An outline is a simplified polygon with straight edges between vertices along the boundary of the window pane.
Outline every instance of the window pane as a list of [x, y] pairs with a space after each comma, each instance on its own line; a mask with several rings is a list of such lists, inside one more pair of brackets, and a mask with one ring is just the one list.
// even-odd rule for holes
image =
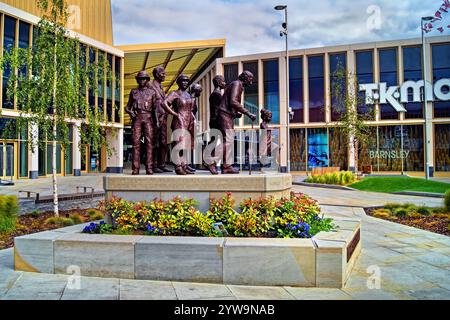
[[314, 129], [308, 129], [308, 168], [310, 169], [316, 167], [329, 167], [328, 150], [328, 134], [326, 128], [316, 128]]
[[304, 119], [303, 82], [303, 59], [300, 57], [296, 58], [290, 58], [290, 63], [289, 67], [290, 71], [289, 75], [290, 79], [289, 85], [290, 99], [290, 106], [294, 112], [293, 123], [303, 123]]
[[403, 126], [403, 139], [404, 171], [412, 171], [423, 172], [425, 171], [424, 164], [424, 146], [423, 125], [409, 125], [407, 126]]
[[[236, 63], [232, 63], [234, 64], [230, 64], [224, 65], [224, 76], [226, 84], [229, 84], [234, 81], [238, 79], [238, 64]], [[240, 119], [235, 119], [234, 122], [235, 125], [239, 125], [240, 123]]]
[[309, 122], [325, 122], [325, 101], [324, 78], [324, 56], [315, 56], [313, 57], [308, 57], [309, 77]]
[[[91, 69], [90, 74], [89, 94], [89, 106], [91, 110], [94, 110], [95, 108], [95, 97], [94, 86], [95, 76], [93, 71]], [[93, 48], [89, 47], [89, 62], [90, 66], [93, 66], [95, 63], [95, 52]]]
[[[433, 45], [432, 48], [433, 73], [434, 83], [441, 79], [450, 78], [450, 44], [443, 45]], [[434, 118], [450, 117], [450, 101], [436, 101], [434, 104]], [[442, 89], [444, 93], [448, 93], [450, 88], [446, 87]]]
[[106, 90], [106, 94], [107, 114], [107, 120], [108, 122], [112, 122], [113, 111], [112, 102], [112, 81], [111, 83], [112, 77], [112, 70], [113, 64], [112, 59], [112, 55], [108, 54], [107, 55], [107, 73]]
[[114, 120], [116, 123], [120, 123], [121, 121], [120, 98], [121, 100], [121, 58], [116, 56], [115, 61], [115, 77], [116, 81], [115, 90], [115, 107]]
[[0, 139], [17, 139], [18, 135], [16, 125], [16, 120], [12, 118], [0, 118]]
[[105, 97], [104, 88], [104, 70], [105, 72], [104, 66], [105, 56], [104, 52], [100, 51], [98, 51], [98, 62], [99, 66], [98, 73], [98, 114], [103, 115], [105, 111], [104, 108]]
[[279, 101], [279, 73], [278, 60], [272, 60], [270, 61], [264, 61], [264, 108], [272, 112], [273, 116], [271, 123], [278, 124], [280, 120], [279, 113], [280, 108]]
[[435, 126], [435, 143], [436, 171], [445, 172], [450, 172], [450, 124], [440, 124]]
[[20, 177], [24, 178], [28, 177], [28, 145], [26, 142], [22, 141], [20, 143], [20, 161], [19, 165], [20, 171]]
[[[380, 83], [387, 83], [388, 87], [398, 85], [397, 62], [397, 49], [383, 49], [379, 51], [380, 73]], [[389, 104], [380, 104], [381, 119], [399, 119], [399, 113]]]
[[[403, 50], [404, 77], [404, 81], [412, 81], [416, 82], [422, 80], [422, 60], [421, 47], [404, 47]], [[407, 110], [405, 114], [405, 119], [423, 118], [423, 103], [418, 102], [418, 103], [410, 102], [404, 105]], [[411, 101], [413, 100], [413, 93], [411, 89], [408, 95], [408, 100]]]
[[379, 157], [380, 171], [394, 171], [398, 172], [402, 170], [401, 136], [402, 132], [401, 130], [401, 126], [379, 126]]
[[[19, 45], [18, 43], [19, 48], [25, 49], [29, 48], [29, 39], [31, 27], [31, 25], [27, 23], [20, 21], [19, 26]], [[26, 76], [27, 74], [27, 67], [23, 67], [19, 69], [19, 76]], [[22, 109], [20, 105], [17, 105], [18, 109]], [[20, 81], [18, 85], [20, 86]]]
[[335, 167], [340, 167], [341, 170], [348, 170], [348, 142], [345, 135], [340, 128], [330, 128], [329, 136], [330, 152], [330, 166]]
[[[362, 84], [373, 83], [373, 51], [363, 51], [361, 52], [356, 52], [356, 73], [358, 84]], [[362, 102], [358, 107], [358, 112], [361, 114], [366, 114], [373, 110], [373, 106], [369, 106]], [[365, 93], [360, 91], [359, 95], [360, 101], [365, 101]], [[374, 119], [373, 113], [370, 118]]]
[[[244, 107], [257, 116], [257, 118], [254, 123], [258, 124], [260, 120], [259, 106], [258, 91], [258, 80], [259, 76], [258, 71], [258, 62], [252, 62], [243, 64], [243, 69], [250, 71], [254, 75], [253, 84], [249, 87], [245, 88], [244, 97]], [[252, 123], [251, 119], [247, 117], [244, 117], [244, 125], [251, 125]]]
[[[340, 54], [330, 54], [329, 58], [330, 60], [330, 79], [331, 101], [331, 121], [339, 121], [341, 114], [345, 111], [344, 98], [346, 94], [347, 74], [347, 67], [346, 56], [345, 52]], [[335, 89], [340, 88], [339, 101], [334, 95]], [[338, 78], [336, 73], [338, 73], [342, 76]]]
[[378, 157], [377, 134], [377, 127], [370, 127], [367, 141], [364, 143], [359, 143], [358, 148], [358, 168], [362, 170], [362, 166], [372, 166], [372, 171], [378, 171]]
[[306, 143], [306, 129], [290, 129], [290, 147], [291, 169], [293, 171], [306, 171], [306, 160], [307, 156]]
[[[4, 25], [3, 44], [4, 52], [10, 52], [15, 45], [16, 29], [16, 24], [17, 20], [5, 15], [4, 18]], [[10, 100], [7, 97], [7, 93], [8, 81], [12, 70], [11, 69], [10, 64], [7, 64], [4, 69], [3, 74], [2, 100], [2, 108], [14, 109], [14, 100], [12, 96]]]
[[86, 96], [86, 87], [87, 83], [85, 83], [85, 78], [83, 75], [86, 69], [86, 54], [87, 46], [83, 44], [80, 45], [79, 54], [79, 62], [80, 78], [81, 82], [80, 89], [80, 104], [78, 112], [80, 117], [85, 117], [86, 115], [85, 105], [83, 105], [84, 100], [85, 102]]

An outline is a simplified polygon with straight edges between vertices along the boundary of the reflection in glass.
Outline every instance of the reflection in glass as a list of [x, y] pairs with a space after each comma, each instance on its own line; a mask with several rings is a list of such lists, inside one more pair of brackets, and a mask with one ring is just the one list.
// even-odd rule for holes
[[[346, 93], [347, 75], [347, 70], [346, 53], [339, 53], [337, 54], [330, 54], [329, 58], [330, 62], [330, 79], [331, 101], [331, 121], [339, 121], [341, 114], [346, 110], [340, 110], [346, 107], [342, 102], [342, 98], [344, 98]], [[337, 99], [334, 95], [334, 88], [341, 88], [342, 90], [340, 94], [341, 105], [338, 105]], [[344, 77], [339, 78], [337, 77], [336, 72], [337, 72]]]
[[[434, 83], [441, 79], [450, 78], [450, 44], [445, 44], [441, 45], [433, 45], [432, 48], [433, 75]], [[434, 101], [434, 117], [437, 118], [450, 117], [450, 101]], [[449, 92], [450, 88], [444, 87], [442, 91], [445, 95]]]
[[119, 123], [121, 122], [121, 112], [120, 108], [121, 94], [121, 58], [119, 57], [115, 57], [115, 98], [114, 109], [115, 109], [114, 116], [114, 122]]
[[264, 109], [271, 111], [273, 115], [272, 120], [272, 124], [278, 124], [280, 120], [279, 113], [280, 109], [279, 100], [279, 73], [278, 60], [272, 60], [268, 61], [264, 61]]
[[[397, 50], [393, 48], [391, 49], [380, 49], [379, 52], [380, 74], [380, 83], [387, 83], [387, 87], [396, 86], [398, 85], [397, 59]], [[391, 119], [399, 119], [399, 113], [389, 104], [380, 104], [380, 111], [382, 120]]]
[[307, 156], [306, 143], [306, 129], [302, 128], [297, 129], [290, 129], [290, 149], [291, 171], [306, 171], [306, 160]]
[[[359, 52], [356, 52], [355, 57], [356, 55], [356, 75], [358, 84], [369, 84], [374, 82], [373, 75], [373, 51], [363, 51]], [[373, 110], [373, 106], [366, 105], [365, 100], [365, 92], [359, 92], [359, 100], [361, 101], [358, 106], [358, 113], [366, 115]], [[369, 119], [374, 119], [373, 113]]]
[[309, 122], [325, 122], [325, 101], [324, 78], [324, 56], [313, 56], [308, 58], [309, 90]]
[[436, 171], [443, 172], [450, 172], [450, 124], [435, 124], [435, 153]]
[[333, 167], [340, 167], [341, 170], [348, 170], [348, 142], [346, 137], [341, 128], [330, 128], [329, 132], [330, 166]]
[[[254, 122], [255, 124], [259, 124], [259, 120], [260, 116], [259, 111], [258, 86], [258, 62], [249, 62], [243, 64], [244, 71], [245, 70], [251, 71], [254, 76], [253, 83], [250, 87], [245, 88], [244, 95], [244, 107], [257, 116], [257, 118]], [[249, 117], [244, 117], [244, 125], [250, 125], [253, 123]]]
[[[421, 47], [404, 47], [403, 50], [403, 58], [404, 78], [404, 82], [408, 81], [412, 81], [416, 82], [422, 80], [422, 60]], [[419, 102], [408, 102], [404, 107], [408, 110], [405, 114], [405, 119], [423, 118], [423, 103]], [[412, 90], [409, 90], [408, 97], [408, 101], [413, 101], [413, 94]]]
[[328, 134], [326, 128], [315, 128], [313, 129], [308, 129], [308, 168], [321, 167], [329, 167], [328, 150]]
[[364, 166], [372, 166], [372, 171], [378, 171], [378, 152], [377, 131], [377, 127], [369, 127], [369, 133], [366, 141], [358, 144], [358, 168], [360, 169]]
[[303, 60], [300, 56], [295, 58], [290, 58], [289, 67], [290, 71], [289, 75], [290, 79], [289, 85], [290, 99], [290, 106], [294, 114], [293, 118], [292, 123], [304, 123], [304, 113], [303, 90]]
[[[15, 45], [16, 30], [16, 26], [17, 20], [5, 15], [4, 18], [3, 46], [4, 52], [10, 52]], [[3, 108], [10, 109], [14, 109], [14, 100], [12, 96], [9, 100], [7, 96], [8, 83], [11, 72], [12, 72], [10, 64], [9, 63], [4, 66], [3, 76], [2, 97], [2, 104]]]
[[107, 120], [108, 122], [112, 122], [113, 113], [112, 98], [112, 74], [113, 60], [112, 55], [108, 54], [107, 55], [107, 67], [106, 74], [107, 78], [106, 83], [106, 102]]

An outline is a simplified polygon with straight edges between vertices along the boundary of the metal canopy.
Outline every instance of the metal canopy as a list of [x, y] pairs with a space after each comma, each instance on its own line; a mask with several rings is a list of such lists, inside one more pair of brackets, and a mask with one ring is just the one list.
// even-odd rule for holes
[[[176, 80], [180, 74], [184, 74], [188, 76], [192, 79], [196, 77], [203, 68], [211, 63], [217, 58], [224, 56], [225, 46], [225, 39], [211, 40], [163, 43], [153, 44], [134, 45], [116, 46], [125, 52], [124, 65], [124, 103], [127, 104], [130, 90], [136, 87], [136, 82], [135, 77], [138, 72], [145, 69], [152, 77], [152, 70], [158, 66], [163, 66], [167, 74], [166, 81], [162, 84], [166, 94], [177, 89]], [[125, 125], [129, 125], [130, 121], [129, 116], [125, 113]]]

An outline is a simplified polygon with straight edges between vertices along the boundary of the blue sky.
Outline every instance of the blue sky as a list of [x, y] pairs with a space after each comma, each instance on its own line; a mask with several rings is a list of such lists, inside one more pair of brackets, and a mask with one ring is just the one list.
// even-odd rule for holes
[[[330, 45], [420, 37], [420, 17], [434, 15], [444, 0], [286, 0], [280, 1], [262, 0], [112, 0], [115, 45], [223, 38], [227, 38], [227, 56], [276, 51], [284, 50], [284, 39], [279, 36], [284, 16], [283, 12], [272, 9], [278, 4], [287, 4], [289, 12], [289, 41], [291, 49], [309, 48]], [[443, 15], [444, 21], [436, 23], [436, 27], [442, 26], [446, 30], [441, 34], [450, 35], [450, 12]], [[441, 35], [439, 31], [435, 30], [426, 36]]]

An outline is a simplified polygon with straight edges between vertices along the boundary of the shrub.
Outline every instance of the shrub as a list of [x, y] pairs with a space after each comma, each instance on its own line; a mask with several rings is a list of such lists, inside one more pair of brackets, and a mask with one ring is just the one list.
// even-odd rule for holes
[[391, 217], [391, 211], [384, 209], [379, 209], [375, 211], [374, 210], [373, 216], [379, 218], [386, 219], [390, 217]]
[[34, 212], [29, 213], [29, 216], [36, 218], [38, 218], [41, 214], [42, 213], [37, 210], [32, 211]]
[[84, 218], [79, 214], [75, 214], [71, 216], [70, 217], [70, 218], [73, 222], [75, 224], [80, 224], [84, 222]]
[[14, 231], [15, 229], [18, 218], [19, 206], [18, 208], [17, 198], [14, 196], [0, 196], [0, 233], [9, 233]]
[[74, 223], [72, 219], [71, 218], [57, 217], [52, 217], [45, 220], [45, 223], [51, 225], [64, 227], [74, 225]]
[[418, 208], [417, 208], [416, 212], [422, 215], [423, 216], [430, 216], [431, 214], [430, 210], [428, 209], [430, 208], [424, 207], [420, 207]]
[[91, 221], [95, 221], [104, 219], [104, 214], [101, 212], [96, 212], [96, 213], [92, 215], [91, 214], [89, 218], [90, 220]]
[[450, 211], [450, 190], [447, 190], [444, 196], [444, 201], [445, 207], [447, 211]]
[[407, 217], [408, 215], [408, 211], [406, 209], [402, 208], [398, 208], [393, 211], [394, 216], [399, 217]]
[[391, 211], [392, 213], [395, 209], [400, 208], [400, 205], [396, 203], [389, 203], [385, 205], [384, 208]]
[[340, 171], [342, 172], [328, 173], [321, 175], [312, 176], [308, 176], [306, 180], [307, 183], [317, 183], [321, 184], [340, 185], [345, 185], [353, 183], [356, 179], [356, 175], [353, 173], [349, 171]]

